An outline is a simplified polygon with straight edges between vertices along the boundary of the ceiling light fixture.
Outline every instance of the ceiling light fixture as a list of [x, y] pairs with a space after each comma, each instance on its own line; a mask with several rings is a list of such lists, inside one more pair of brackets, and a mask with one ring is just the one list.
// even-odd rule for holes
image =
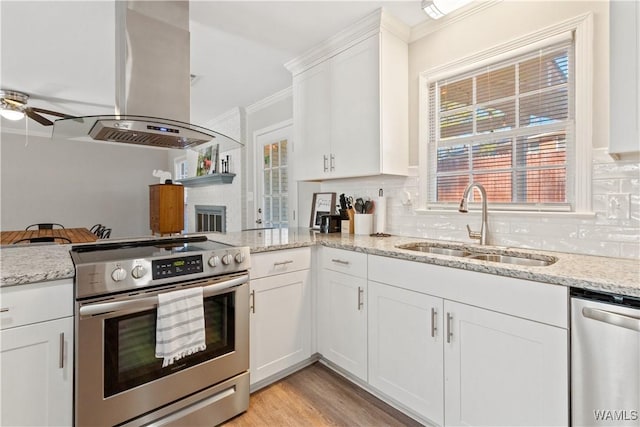
[[422, 0], [422, 5], [421, 5], [424, 12], [431, 18], [435, 20], [440, 18], [444, 16], [444, 12], [443, 14], [438, 8], [433, 0]]
[[9, 120], [16, 121], [22, 119], [25, 115], [23, 111], [21, 111], [16, 107], [9, 105], [3, 105], [0, 110], [0, 115], [5, 118]]
[[19, 92], [8, 90], [0, 90], [0, 115], [9, 120], [16, 121], [24, 118], [25, 114], [23, 110], [23, 107], [26, 103], [28, 96]]
[[436, 20], [469, 3], [472, 0], [422, 0], [421, 6], [424, 12], [432, 19]]

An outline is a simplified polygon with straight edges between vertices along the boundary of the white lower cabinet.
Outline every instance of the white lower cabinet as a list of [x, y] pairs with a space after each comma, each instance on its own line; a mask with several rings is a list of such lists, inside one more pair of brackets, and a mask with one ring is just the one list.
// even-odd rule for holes
[[445, 301], [445, 320], [449, 317], [444, 347], [445, 365], [445, 425], [468, 426], [490, 425], [495, 426], [559, 426], [568, 424], [568, 389], [567, 330], [455, 302]]
[[321, 273], [322, 277], [319, 288], [319, 313], [318, 331], [319, 337], [318, 348], [323, 357], [349, 372], [357, 377], [366, 381], [367, 377], [367, 314], [366, 293], [367, 283], [366, 279], [326, 269], [322, 269]]
[[569, 424], [567, 288], [438, 266], [374, 256], [369, 256], [368, 266], [369, 342], [369, 384], [428, 423], [440, 426], [560, 426]]
[[0, 426], [72, 426], [73, 346], [73, 320], [72, 313], [73, 297], [71, 281], [58, 281], [56, 282], [12, 286], [1, 289], [2, 325], [0, 332]]
[[382, 392], [437, 425], [444, 425], [443, 376], [443, 303], [443, 299], [395, 287], [368, 281], [369, 323], [369, 383]]
[[[298, 251], [283, 251], [254, 257], [251, 262], [256, 264], [256, 270], [260, 270], [261, 264], [267, 264], [278, 270], [285, 272], [251, 280], [250, 359], [250, 381], [252, 385], [309, 358], [311, 354], [312, 330], [311, 288], [309, 262], [309, 247]], [[293, 271], [300, 262], [302, 270]]]

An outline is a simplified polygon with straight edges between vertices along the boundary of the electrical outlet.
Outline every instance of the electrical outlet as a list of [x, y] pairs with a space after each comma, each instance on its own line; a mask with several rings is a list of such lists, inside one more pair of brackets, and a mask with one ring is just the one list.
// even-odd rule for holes
[[630, 193], [620, 193], [618, 194], [611, 194], [607, 195], [607, 219], [629, 219]]

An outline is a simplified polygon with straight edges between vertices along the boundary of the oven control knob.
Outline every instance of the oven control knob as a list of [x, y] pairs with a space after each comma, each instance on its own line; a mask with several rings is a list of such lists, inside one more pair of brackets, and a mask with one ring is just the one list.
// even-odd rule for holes
[[147, 272], [143, 265], [136, 265], [132, 271], [131, 273], [132, 275], [135, 279], [139, 279], [145, 276]]
[[227, 265], [231, 264], [232, 258], [231, 254], [227, 254], [223, 256], [221, 262], [222, 260], [222, 264]]
[[245, 257], [243, 253], [241, 252], [240, 252], [235, 255], [235, 259], [236, 263], [240, 264], [241, 263], [245, 260]]
[[116, 269], [112, 271], [111, 275], [112, 279], [116, 282], [122, 281], [126, 278], [127, 274], [123, 267], [117, 267]]
[[208, 262], [209, 266], [213, 267], [214, 268], [219, 264], [220, 260], [221, 259], [217, 256], [213, 256], [209, 258]]

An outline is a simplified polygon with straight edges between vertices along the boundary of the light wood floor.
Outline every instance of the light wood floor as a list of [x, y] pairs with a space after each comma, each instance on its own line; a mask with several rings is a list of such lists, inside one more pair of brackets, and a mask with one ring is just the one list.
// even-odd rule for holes
[[374, 427], [381, 426], [421, 426], [417, 422], [401, 413], [332, 371], [320, 363], [316, 363], [286, 378], [252, 394], [248, 411], [222, 425], [226, 427], [279, 426], [361, 426]]

